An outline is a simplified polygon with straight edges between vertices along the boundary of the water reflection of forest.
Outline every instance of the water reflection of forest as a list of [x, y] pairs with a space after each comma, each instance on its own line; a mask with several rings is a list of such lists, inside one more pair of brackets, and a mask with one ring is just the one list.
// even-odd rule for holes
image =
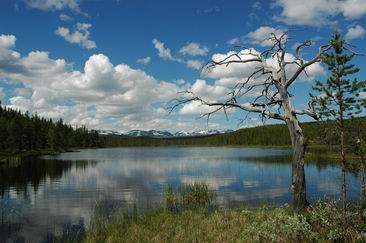
[[[74, 224], [70, 222], [66, 222], [61, 225], [59, 232], [48, 232], [40, 237], [42, 238], [41, 243], [67, 242], [82, 242], [85, 237], [86, 229], [84, 221], [80, 220], [78, 223]], [[0, 238], [1, 242], [20, 242], [18, 243], [25, 242], [29, 242], [26, 237], [18, 234], [23, 228], [23, 224], [21, 223], [0, 222]]]
[[37, 192], [40, 184], [44, 183], [47, 179], [53, 182], [58, 180], [62, 177], [64, 173], [74, 168], [77, 170], [84, 170], [90, 166], [95, 167], [98, 161], [88, 160], [69, 161], [61, 160], [44, 160], [37, 158], [24, 158], [24, 159], [10, 163], [0, 165], [0, 195], [3, 197], [8, 191], [10, 187], [18, 193], [22, 193], [27, 196], [30, 184], [33, 190]]

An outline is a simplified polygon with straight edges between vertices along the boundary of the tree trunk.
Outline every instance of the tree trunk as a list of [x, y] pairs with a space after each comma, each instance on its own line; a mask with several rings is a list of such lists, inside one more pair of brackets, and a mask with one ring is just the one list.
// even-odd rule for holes
[[363, 202], [365, 201], [366, 187], [365, 178], [365, 174], [366, 173], [362, 172], [360, 180], [361, 180], [361, 201]]
[[361, 218], [364, 218], [363, 214], [363, 210], [366, 209], [366, 197], [365, 199], [366, 193], [366, 188], [365, 175], [364, 162], [364, 158], [361, 158], [360, 161], [361, 166], [359, 175], [360, 179], [360, 214]]
[[[276, 86], [279, 92], [282, 99], [282, 105], [283, 105], [285, 121], [287, 125], [291, 139], [292, 145], [293, 154], [292, 163], [292, 173], [291, 188], [293, 196], [293, 207], [295, 211], [300, 212], [306, 209], [307, 205], [306, 194], [305, 171], [304, 172], [305, 156], [305, 144], [303, 132], [299, 122], [294, 111], [289, 95], [287, 91], [282, 84]], [[282, 80], [286, 80], [285, 74], [283, 73]]]
[[342, 118], [341, 117], [340, 130], [340, 144], [341, 160], [342, 172], [341, 181], [341, 185], [342, 205], [342, 212], [343, 220], [347, 219], [346, 218], [346, 200], [347, 196], [346, 181], [346, 161], [344, 145], [344, 123]]
[[342, 172], [341, 181], [342, 185], [341, 186], [342, 202], [342, 214], [344, 221], [346, 217], [346, 186], [346, 172], [344, 164], [342, 162]]
[[305, 159], [304, 160], [305, 153], [305, 149], [304, 136], [302, 130], [298, 121], [296, 117], [293, 115], [288, 119], [286, 121], [289, 131], [291, 137], [293, 153], [292, 166], [292, 183], [291, 187], [293, 195], [293, 206], [296, 211], [302, 211], [307, 208], [306, 192], [305, 173], [304, 169]]

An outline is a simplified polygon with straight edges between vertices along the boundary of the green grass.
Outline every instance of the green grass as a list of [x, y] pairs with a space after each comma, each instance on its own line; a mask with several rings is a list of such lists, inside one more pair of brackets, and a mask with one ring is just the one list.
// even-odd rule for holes
[[108, 216], [98, 215], [94, 217], [86, 233], [85, 243], [103, 242], [113, 243], [122, 242], [257, 242], [366, 242], [366, 226], [365, 221], [366, 211], [361, 211], [355, 206], [349, 206], [345, 222], [343, 221], [341, 210], [338, 202], [319, 202], [306, 212], [297, 215], [288, 205], [273, 207], [247, 208], [241, 208], [221, 210], [216, 207], [212, 207], [214, 196], [208, 189], [207, 185], [201, 184], [194, 184], [175, 190], [170, 186], [166, 191], [166, 208], [142, 214], [138, 214], [135, 208], [132, 212], [121, 211]]
[[85, 242], [184, 242], [338, 242], [366, 242], [366, 227], [364, 222], [359, 216], [357, 210], [350, 210], [347, 216], [347, 224], [342, 222], [340, 208], [334, 203], [327, 203], [320, 203], [303, 215], [297, 214], [288, 206], [276, 207], [265, 207], [253, 209], [238, 209], [222, 211], [217, 210], [210, 213], [203, 209], [189, 209], [176, 213], [165, 210], [159, 210], [146, 214], [129, 217], [124, 214], [117, 214], [112, 218], [106, 219], [100, 218], [93, 221], [86, 235]]

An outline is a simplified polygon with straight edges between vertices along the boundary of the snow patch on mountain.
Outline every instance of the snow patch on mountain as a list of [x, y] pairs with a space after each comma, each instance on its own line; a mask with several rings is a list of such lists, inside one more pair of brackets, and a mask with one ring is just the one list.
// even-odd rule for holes
[[136, 130], [131, 130], [126, 133], [123, 133], [110, 130], [100, 130], [97, 132], [101, 135], [125, 135], [133, 137], [166, 137], [164, 138], [171, 137], [186, 137], [203, 136], [228, 133], [235, 131], [230, 129], [221, 131], [212, 129], [206, 130], [199, 130], [191, 132], [184, 131], [180, 131], [175, 133], [167, 132], [169, 131], [148, 130], [146, 130], [148, 131], [135, 129]]

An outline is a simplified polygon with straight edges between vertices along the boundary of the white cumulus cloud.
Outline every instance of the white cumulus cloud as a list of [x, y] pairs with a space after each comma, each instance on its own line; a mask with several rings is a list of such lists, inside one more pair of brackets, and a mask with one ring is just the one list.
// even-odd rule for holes
[[[259, 63], [255, 62], [250, 62], [248, 63], [233, 63], [227, 66], [225, 65], [217, 65], [211, 69], [203, 71], [203, 75], [210, 78], [217, 79], [217, 82], [222, 84], [231, 85], [241, 81], [245, 80], [259, 67], [261, 67]], [[251, 53], [256, 55], [260, 52], [252, 48], [251, 50], [246, 49], [238, 52], [231, 51], [225, 54], [216, 53], [212, 56], [212, 60], [218, 62], [227, 58], [227, 60], [237, 60], [237, 57], [232, 54], [236, 54], [243, 60], [248, 60], [253, 58], [254, 56], [249, 53]], [[324, 70], [319, 63], [315, 63], [306, 69], [308, 77], [304, 74], [299, 76], [299, 80], [312, 80], [314, 77], [324, 75]], [[266, 61], [267, 65], [273, 67], [274, 71], [279, 69], [277, 60], [274, 58], [268, 58]], [[286, 66], [286, 70], [288, 75], [294, 74], [298, 66], [295, 64], [291, 64]], [[295, 60], [295, 56], [288, 52], [285, 56], [285, 61], [291, 62]], [[229, 58], [227, 57], [232, 56]]]
[[362, 26], [358, 25], [351, 27], [348, 29], [346, 34], [345, 37], [347, 40], [351, 40], [360, 38], [364, 37], [366, 31], [365, 30]]
[[207, 100], [217, 100], [221, 98], [225, 97], [230, 90], [226, 87], [218, 85], [211, 85], [207, 84], [205, 80], [198, 79], [193, 85], [192, 84], [191, 90], [194, 94]]
[[186, 63], [188, 67], [199, 70], [200, 69], [202, 68], [203, 64], [201, 61], [197, 60], [188, 60]]
[[[158, 54], [162, 59], [171, 61], [176, 62], [187, 65], [187, 67], [195, 69], [199, 69], [201, 68], [203, 64], [201, 61], [197, 60], [185, 60], [181, 58], [174, 56], [173, 55], [170, 48], [166, 47], [165, 43], [155, 38], [152, 42], [154, 46], [158, 51]], [[201, 44], [193, 43], [189, 43], [186, 45], [178, 52], [185, 55], [197, 56], [198, 55], [206, 55], [208, 51], [209, 50], [205, 47], [200, 45]]]
[[0, 67], [0, 76], [18, 84], [22, 84], [22, 89], [18, 87], [8, 93], [14, 95], [8, 99], [8, 106], [32, 113], [36, 112], [41, 116], [57, 119], [62, 117], [66, 122], [79, 126], [83, 124], [96, 129], [108, 129], [124, 131], [135, 128], [152, 129], [161, 129], [174, 131], [191, 126], [183, 123], [179, 126], [173, 122], [171, 117], [166, 116], [168, 112], [164, 107], [167, 102], [176, 97], [178, 92], [181, 91], [180, 84], [156, 79], [142, 70], [133, 68], [125, 64], [113, 64], [105, 54], [96, 54], [89, 57], [85, 63], [83, 71], [74, 70], [71, 64], [63, 59], [52, 59], [47, 52], [33, 51], [23, 56], [14, 50], [16, 37], [9, 35], [0, 35], [0, 59], [2, 63]]
[[249, 38], [250, 43], [259, 45], [263, 47], [267, 46], [271, 46], [273, 45], [273, 41], [270, 39], [269, 39], [273, 33], [276, 37], [280, 37], [285, 31], [281, 29], [277, 29], [272, 27], [266, 26], [262, 26], [255, 30], [255, 31], [248, 33], [247, 38]]
[[230, 46], [234, 46], [242, 44], [241, 43], [241, 41], [239, 37], [235, 37], [231, 39], [226, 43]]
[[5, 98], [5, 93], [4, 88], [0, 87], [0, 103], [2, 103], [2, 102]]
[[180, 114], [185, 115], [202, 115], [211, 112], [212, 112], [216, 109], [214, 107], [210, 107], [206, 105], [201, 104], [201, 102], [197, 101], [192, 101], [192, 102], [185, 104], [179, 111]]
[[3, 49], [9, 49], [15, 46], [16, 38], [14, 35], [1, 35], [0, 38], [0, 48]]
[[77, 0], [24, 0], [24, 1], [29, 7], [42, 10], [44, 11], [53, 10], [59, 10], [68, 9], [72, 10], [76, 12], [80, 12], [79, 2], [81, 1]]
[[[194, 94], [193, 95], [201, 98], [206, 101], [211, 101], [209, 102], [222, 100], [228, 98], [228, 94], [230, 90], [226, 87], [219, 84], [217, 82], [212, 85], [208, 84], [205, 80], [199, 79], [190, 87], [190, 91]], [[203, 105], [198, 101], [194, 101], [184, 105], [178, 113], [186, 115], [199, 114], [204, 114], [215, 110], [215, 107], [210, 107]]]
[[96, 48], [96, 42], [92, 40], [90, 40], [90, 34], [89, 30], [92, 26], [91, 24], [85, 23], [77, 23], [76, 29], [72, 33], [69, 28], [62, 27], [58, 27], [58, 28], [55, 33], [57, 35], [62, 37], [67, 41], [74, 44], [77, 44], [83, 47], [88, 49], [92, 49]]
[[153, 43], [155, 48], [158, 50], [158, 54], [162, 59], [166, 59], [174, 61], [175, 60], [177, 60], [172, 56], [171, 51], [169, 48], [165, 47], [165, 43], [162, 42], [155, 38], [152, 42]]
[[66, 14], [60, 14], [59, 17], [60, 20], [63, 21], [70, 21], [74, 20], [74, 18]]
[[146, 65], [150, 63], [151, 61], [151, 57], [148, 56], [148, 57], [138, 59], [136, 62], [139, 63]]
[[320, 26], [328, 24], [331, 22], [333, 17], [337, 15], [342, 15], [348, 19], [355, 19], [360, 18], [366, 15], [366, 0], [309, 0], [305, 1], [301, 0], [275, 0], [274, 6], [280, 7], [282, 10], [280, 16], [276, 16], [276, 20], [283, 22], [289, 25], [301, 25]]
[[191, 42], [192, 43], [188, 43], [179, 50], [179, 54], [180, 53], [184, 55], [199, 56], [203, 56], [207, 55], [207, 54], [209, 50], [207, 47], [200, 44], [199, 43]]

